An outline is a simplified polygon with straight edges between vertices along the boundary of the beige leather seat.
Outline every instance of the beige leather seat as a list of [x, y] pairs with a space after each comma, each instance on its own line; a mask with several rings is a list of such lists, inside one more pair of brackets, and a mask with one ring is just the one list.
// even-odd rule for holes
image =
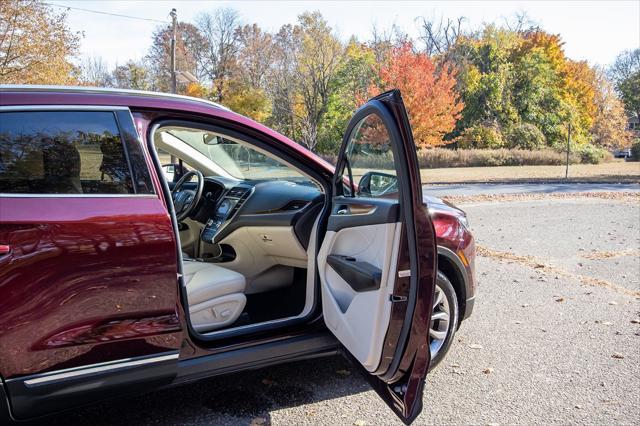
[[230, 325], [238, 319], [246, 304], [246, 297], [244, 293], [246, 283], [244, 275], [212, 263], [200, 262], [193, 260], [184, 260], [183, 265], [184, 280], [186, 285], [190, 316], [193, 327], [200, 332], [209, 332]]

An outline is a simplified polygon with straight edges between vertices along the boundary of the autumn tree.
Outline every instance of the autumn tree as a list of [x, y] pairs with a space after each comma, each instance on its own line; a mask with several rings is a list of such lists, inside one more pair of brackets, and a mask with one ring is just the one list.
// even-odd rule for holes
[[149, 74], [143, 63], [131, 60], [126, 63], [127, 64], [116, 66], [112, 74], [112, 82], [114, 87], [125, 89], [144, 90], [151, 90], [151, 82]]
[[634, 114], [640, 121], [640, 48], [625, 51], [618, 55], [614, 63], [609, 71], [610, 76], [614, 82], [616, 90], [619, 94], [624, 104], [625, 108], [629, 113]]
[[[145, 58], [145, 62], [152, 84], [153, 90], [171, 92], [171, 49], [172, 29], [168, 26], [160, 26], [154, 32], [151, 45]], [[204, 38], [193, 24], [180, 21], [177, 25], [176, 50], [176, 70], [188, 72], [201, 79], [204, 75], [203, 68], [197, 59], [199, 53], [205, 46]], [[178, 93], [186, 93], [187, 84], [178, 85]]]
[[78, 52], [80, 36], [68, 29], [66, 13], [56, 13], [47, 5], [37, 0], [1, 0], [0, 5], [0, 83], [33, 84], [73, 84], [75, 80], [75, 70], [71, 60]]
[[596, 77], [596, 88], [595, 97], [596, 113], [592, 130], [594, 141], [596, 145], [608, 148], [625, 148], [630, 146], [633, 138], [630, 132], [626, 130], [627, 126], [627, 119], [622, 101], [618, 97], [612, 84], [604, 71], [598, 69]]
[[236, 29], [238, 47], [233, 74], [228, 80], [227, 85], [225, 105], [237, 112], [260, 122], [265, 122], [271, 114], [271, 103], [266, 91], [266, 84], [267, 74], [273, 61], [274, 53], [273, 38], [270, 33], [262, 31], [257, 24], [241, 26]]
[[456, 122], [464, 105], [458, 99], [455, 90], [455, 72], [448, 67], [443, 67], [438, 73], [434, 63], [428, 56], [422, 53], [414, 53], [410, 43], [406, 43], [400, 47], [394, 48], [391, 57], [390, 64], [381, 68], [379, 77], [380, 85], [370, 87], [369, 94], [374, 95], [382, 91], [396, 88], [400, 89], [409, 115], [415, 142], [418, 147], [433, 147], [445, 144], [444, 136], [453, 130]]
[[226, 91], [229, 86], [228, 81], [234, 72], [239, 48], [238, 37], [239, 16], [235, 10], [227, 8], [220, 8], [211, 13], [202, 13], [196, 19], [196, 26], [203, 39], [202, 47], [193, 53], [200, 67], [202, 76], [212, 85], [212, 100], [223, 103], [225, 102]]
[[[557, 35], [547, 33], [536, 27], [520, 30], [524, 25], [515, 24], [513, 29], [486, 25], [482, 31], [459, 37], [450, 56], [458, 71], [458, 90], [465, 104], [462, 117], [451, 136], [458, 137], [466, 132], [512, 134], [522, 133], [518, 128], [526, 124], [529, 129], [528, 134], [537, 133], [529, 126], [534, 126], [541, 131], [548, 146], [562, 148], [566, 143], [568, 124], [572, 126], [572, 140], [578, 144], [590, 143], [592, 137], [591, 132], [596, 114], [595, 97], [596, 84], [594, 70], [584, 62], [572, 61], [565, 56], [562, 39]], [[495, 141], [504, 141], [508, 139], [495, 137]]]
[[296, 30], [299, 34], [300, 46], [297, 57], [296, 81], [300, 100], [300, 110], [299, 114], [301, 134], [300, 142], [314, 152], [318, 141], [318, 133], [320, 125], [326, 113], [329, 102], [330, 89], [340, 63], [343, 50], [343, 46], [326, 21], [319, 12], [303, 13], [299, 16]]
[[99, 87], [110, 87], [112, 84], [111, 77], [111, 73], [107, 64], [102, 57], [96, 56], [92, 56], [90, 57], [85, 57], [80, 64], [80, 73], [78, 79], [80, 84], [85, 85]]
[[273, 62], [267, 75], [267, 92], [272, 104], [272, 112], [267, 124], [294, 140], [298, 140], [300, 132], [296, 112], [298, 98], [297, 85], [293, 83], [297, 80], [297, 59], [300, 48], [300, 33], [293, 25], [284, 25], [273, 37]]

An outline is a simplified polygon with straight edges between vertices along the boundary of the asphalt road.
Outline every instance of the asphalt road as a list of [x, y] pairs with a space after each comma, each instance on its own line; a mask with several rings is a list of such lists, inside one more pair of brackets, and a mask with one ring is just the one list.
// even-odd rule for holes
[[[480, 290], [474, 315], [463, 324], [445, 361], [428, 377], [423, 412], [415, 424], [524, 424], [539, 423], [640, 424], [640, 248], [640, 205], [630, 202], [594, 199], [563, 199], [465, 205], [480, 248], [477, 266]], [[218, 378], [134, 398], [112, 401], [70, 412], [42, 423], [49, 425], [89, 424], [210, 425], [241, 424], [324, 424], [328, 425], [401, 424], [347, 361], [335, 356]]]
[[546, 183], [524, 184], [509, 183], [501, 184], [493, 184], [471, 183], [467, 184], [435, 185], [423, 187], [423, 193], [437, 197], [450, 196], [476, 195], [491, 194], [505, 194], [536, 193], [540, 194], [557, 193], [596, 192], [640, 192], [640, 184], [592, 183]]

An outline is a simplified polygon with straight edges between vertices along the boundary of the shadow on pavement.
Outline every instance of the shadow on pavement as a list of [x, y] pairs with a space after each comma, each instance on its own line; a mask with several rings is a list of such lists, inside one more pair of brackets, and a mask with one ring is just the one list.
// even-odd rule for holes
[[287, 364], [214, 378], [134, 397], [115, 399], [58, 414], [33, 422], [20, 424], [37, 425], [77, 425], [81, 424], [104, 425], [142, 425], [147, 424], [162, 425], [185, 424], [248, 424], [255, 419], [259, 425], [270, 425], [270, 412], [277, 409], [296, 406], [363, 392], [370, 389], [366, 382], [347, 360], [340, 356], [334, 356]]

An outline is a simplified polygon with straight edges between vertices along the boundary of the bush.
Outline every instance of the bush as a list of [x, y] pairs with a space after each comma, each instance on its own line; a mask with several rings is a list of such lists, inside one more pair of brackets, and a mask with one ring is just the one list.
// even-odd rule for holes
[[[497, 166], [548, 165], [563, 165], [566, 161], [566, 153], [559, 152], [549, 149], [545, 149], [536, 151], [516, 149], [495, 149], [491, 150], [475, 149], [457, 149], [433, 148], [418, 151], [418, 159], [420, 168], [474, 167]], [[394, 167], [391, 155], [368, 157], [365, 163], [361, 157], [356, 167], [376, 169], [390, 169]], [[580, 163], [582, 159], [575, 151], [570, 154], [570, 164]], [[322, 155], [324, 159], [333, 164], [337, 163], [335, 155]]]
[[575, 151], [580, 157], [582, 163], [589, 164], [598, 164], [607, 161], [611, 161], [613, 157], [611, 153], [604, 149], [593, 146], [595, 145], [586, 144], [576, 146]]
[[[535, 150], [515, 149], [457, 149], [433, 148], [418, 150], [419, 167], [425, 169], [434, 168], [463, 167], [518, 166], [553, 165], [566, 165], [566, 152], [561, 152], [550, 149]], [[611, 161], [614, 157], [607, 151], [589, 144], [572, 148], [569, 160], [570, 164], [578, 164], [582, 163], [595, 164], [605, 161]], [[392, 155], [388, 154], [363, 158], [359, 158], [356, 168], [385, 169], [392, 169], [394, 165]], [[336, 164], [337, 155], [322, 155], [323, 158], [332, 164]]]
[[531, 150], [540, 149], [546, 146], [546, 139], [543, 133], [534, 125], [527, 122], [511, 128], [507, 135], [507, 147]]
[[458, 140], [458, 146], [461, 148], [481, 148], [494, 149], [503, 147], [505, 144], [502, 134], [499, 128], [495, 126], [479, 125], [475, 125], [464, 130], [464, 131]]

